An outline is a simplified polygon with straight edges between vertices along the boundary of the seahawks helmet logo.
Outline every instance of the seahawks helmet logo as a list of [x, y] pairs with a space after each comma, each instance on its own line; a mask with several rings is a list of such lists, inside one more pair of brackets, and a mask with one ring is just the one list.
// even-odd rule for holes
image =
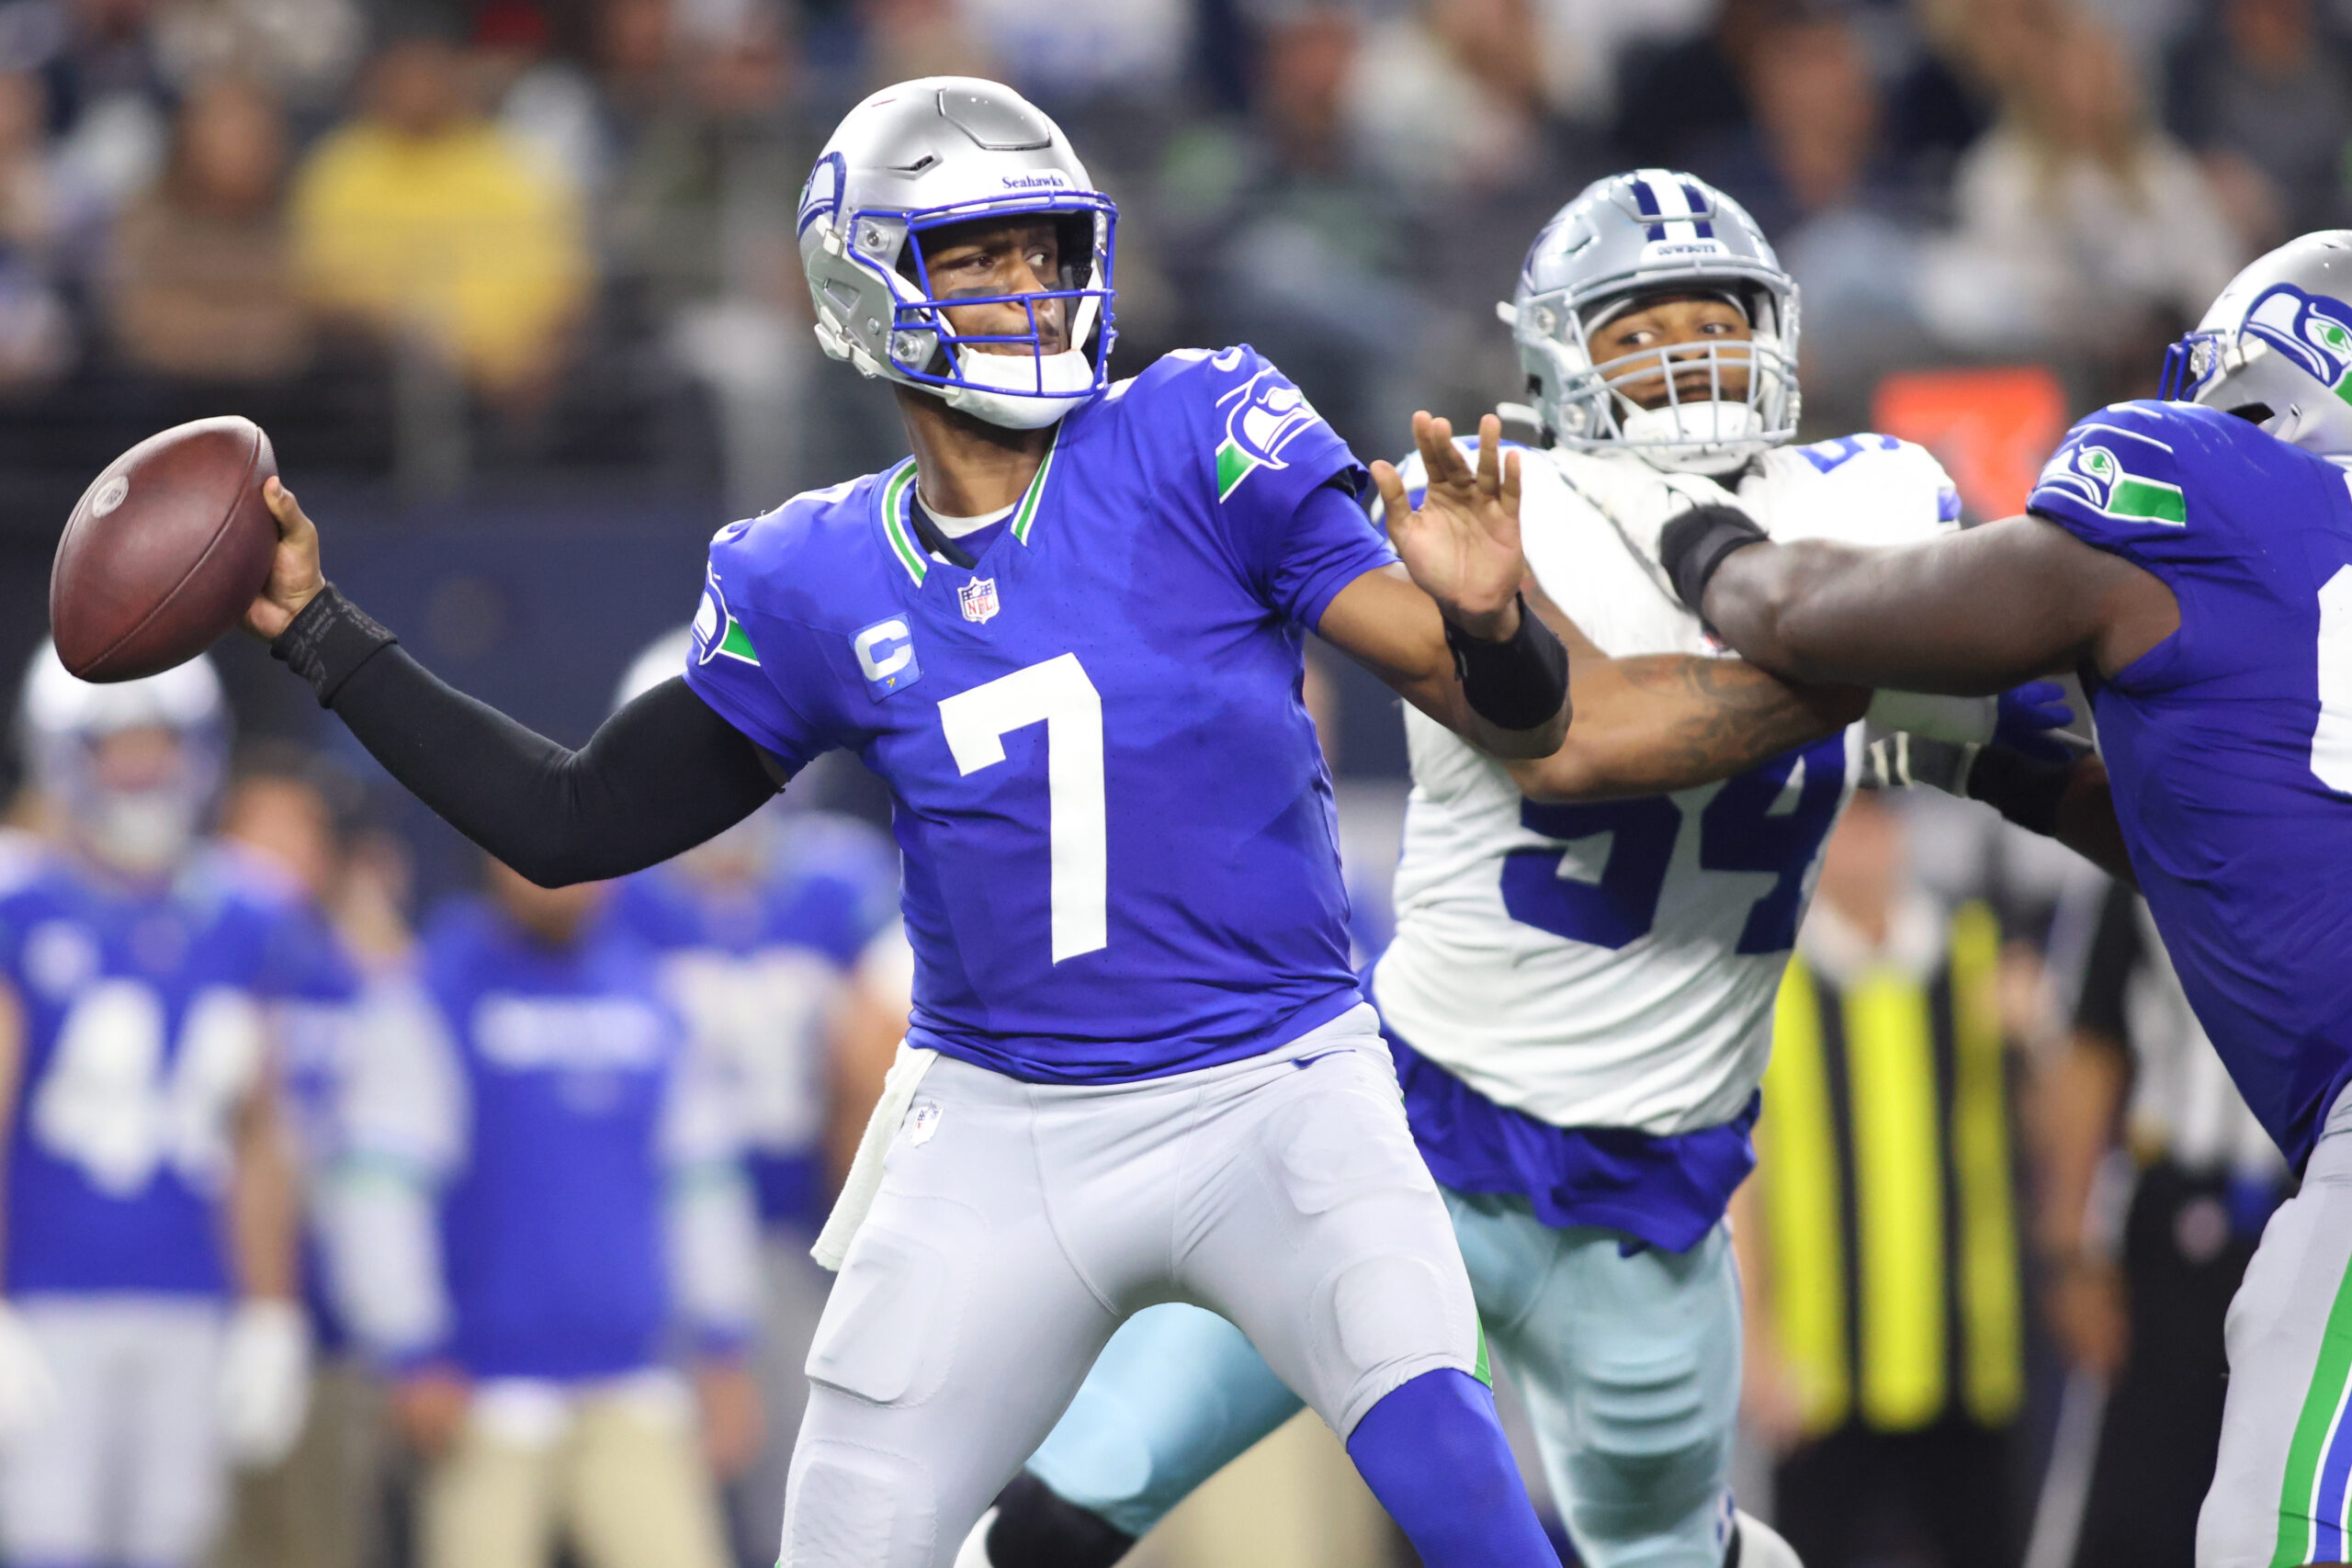
[[2352, 315], [2346, 315], [2346, 305], [2333, 299], [2312, 296], [2291, 285], [2280, 284], [2265, 292], [2248, 310], [2240, 327], [2241, 338], [2255, 337], [2291, 360], [2314, 379], [2344, 395], [2352, 385]]

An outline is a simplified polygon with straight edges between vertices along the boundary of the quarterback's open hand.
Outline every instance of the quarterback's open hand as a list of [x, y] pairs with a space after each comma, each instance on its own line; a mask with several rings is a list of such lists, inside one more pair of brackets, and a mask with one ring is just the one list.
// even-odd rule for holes
[[1475, 471], [1454, 444], [1450, 422], [1418, 411], [1412, 422], [1415, 440], [1429, 479], [1420, 507], [1411, 506], [1398, 471], [1386, 462], [1374, 462], [1371, 471], [1382, 497], [1388, 536], [1414, 581], [1435, 600], [1447, 619], [1473, 638], [1505, 641], [1518, 632], [1518, 592], [1525, 572], [1519, 523], [1521, 483], [1520, 454], [1501, 452], [1499, 419], [1490, 414], [1480, 420], [1478, 461]]

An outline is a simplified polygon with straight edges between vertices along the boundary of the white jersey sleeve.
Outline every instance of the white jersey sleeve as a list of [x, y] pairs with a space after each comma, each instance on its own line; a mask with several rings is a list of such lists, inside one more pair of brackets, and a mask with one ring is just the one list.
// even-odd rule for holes
[[[1373, 991], [1389, 1026], [1411, 1046], [1494, 1101], [1557, 1125], [1629, 1128], [1662, 1135], [1729, 1122], [1755, 1093], [1769, 1055], [1774, 998], [1817, 870], [1820, 848], [1851, 791], [1860, 748], [1858, 729], [1832, 737], [1726, 781], [1662, 796], [1594, 804], [1548, 805], [1522, 797], [1504, 767], [1409, 707], [1406, 713], [1413, 782], [1396, 887], [1397, 937], [1374, 971]], [[1609, 521], [1560, 479], [1553, 455], [1530, 451], [1522, 460], [1521, 530], [1525, 552], [1539, 586], [1610, 656], [1722, 652]], [[1883, 436], [1768, 453], [1736, 487], [1741, 502], [1773, 536], [1907, 543], [1952, 525], [1948, 479], [1924, 450]], [[1416, 460], [1403, 468], [1408, 490], [1420, 482]]]

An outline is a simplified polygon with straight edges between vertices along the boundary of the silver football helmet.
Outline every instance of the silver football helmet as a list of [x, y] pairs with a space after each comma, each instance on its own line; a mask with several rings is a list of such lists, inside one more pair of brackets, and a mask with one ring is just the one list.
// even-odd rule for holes
[[[173, 870], [190, 850], [218, 796], [224, 776], [230, 739], [229, 716], [219, 678], [203, 655], [155, 675], [117, 683], [85, 682], [69, 673], [50, 644], [44, 642], [28, 668], [20, 699], [19, 731], [29, 774], [77, 845], [111, 867], [136, 875], [159, 875]], [[158, 774], [128, 785], [106, 777], [98, 753], [109, 737], [142, 728], [169, 731], [176, 752]]]
[[[1526, 258], [1512, 301], [1497, 309], [1511, 328], [1535, 406], [1530, 412], [1551, 443], [1577, 450], [1631, 450], [1663, 469], [1724, 474], [1795, 434], [1799, 417], [1797, 288], [1760, 230], [1739, 204], [1691, 175], [1658, 169], [1639, 169], [1597, 181], [1559, 211], [1537, 236]], [[1594, 363], [1591, 333], [1646, 295], [1719, 292], [1745, 310], [1752, 333], [1749, 341], [1663, 345]], [[1662, 380], [1668, 396], [1662, 407], [1644, 408], [1626, 393], [1627, 386]], [[1696, 367], [1708, 372], [1710, 396], [1686, 399], [1676, 380]], [[1729, 395], [1744, 369], [1745, 391]]]
[[2305, 234], [2250, 263], [2223, 288], [2197, 327], [2168, 352], [2158, 396], [2245, 414], [2275, 436], [2324, 457], [2352, 458], [2352, 231], [2335, 230]]
[[[1049, 118], [1007, 86], [977, 78], [933, 77], [900, 84], [870, 96], [844, 118], [817, 161], [801, 197], [797, 220], [799, 245], [815, 310], [815, 334], [829, 355], [853, 363], [865, 374], [926, 389], [954, 407], [1001, 426], [1042, 429], [1104, 390], [1112, 341], [1116, 206], [1093, 186], [1065, 135]], [[1038, 293], [943, 299], [932, 288], [916, 236], [925, 231], [979, 220], [1048, 214], [1060, 229], [1060, 287]], [[978, 337], [954, 332], [943, 306], [1008, 302], [1026, 309], [1027, 333]], [[1068, 337], [1061, 352], [1046, 353], [1039, 333], [1038, 308], [1060, 300]]]

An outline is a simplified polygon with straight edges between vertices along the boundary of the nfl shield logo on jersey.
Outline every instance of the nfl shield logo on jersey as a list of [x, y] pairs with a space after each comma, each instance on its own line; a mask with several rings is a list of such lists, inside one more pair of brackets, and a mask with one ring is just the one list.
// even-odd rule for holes
[[999, 613], [1000, 604], [995, 580], [974, 578], [956, 591], [962, 613], [967, 620], [975, 623], [986, 623]]

